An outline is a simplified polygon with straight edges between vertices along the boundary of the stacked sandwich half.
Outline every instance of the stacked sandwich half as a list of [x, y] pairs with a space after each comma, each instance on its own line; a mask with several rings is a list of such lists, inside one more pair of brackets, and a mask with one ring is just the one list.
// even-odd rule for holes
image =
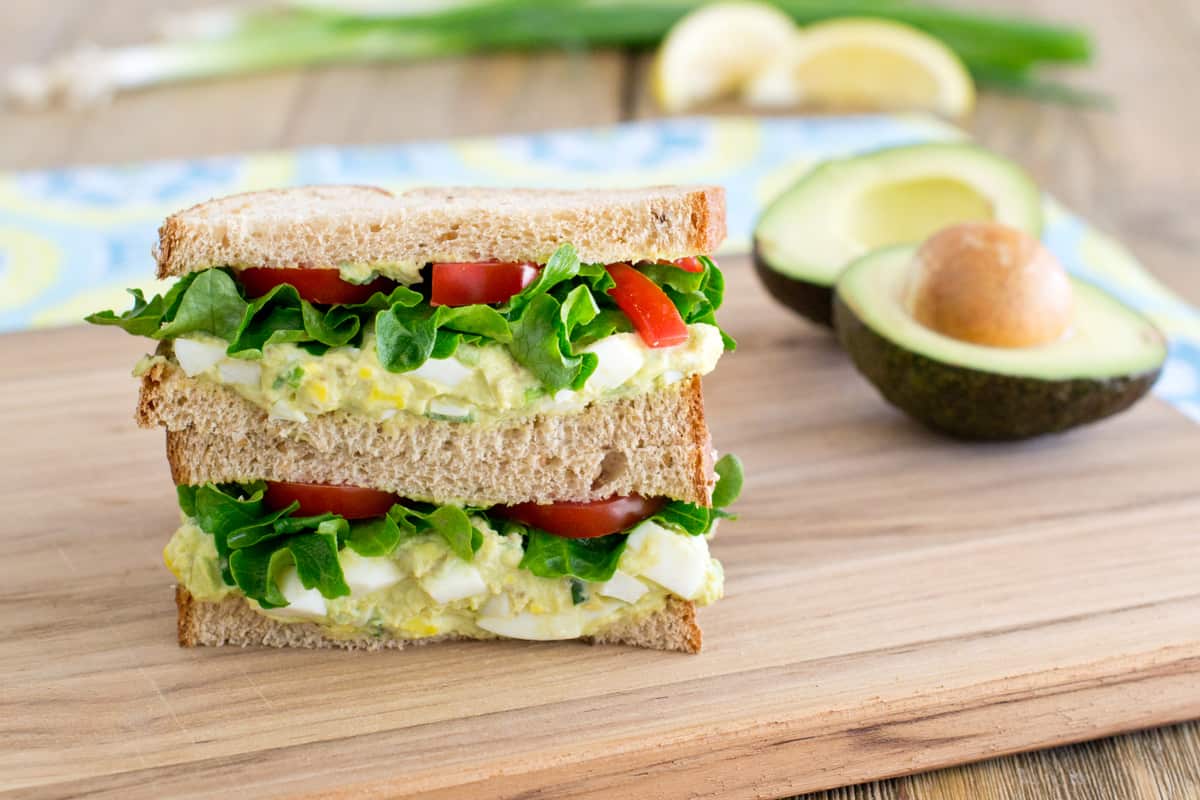
[[136, 418], [143, 427], [163, 426], [183, 520], [163, 554], [176, 578], [180, 644], [380, 648], [454, 638], [583, 639], [695, 652], [702, 642], [693, 610], [722, 596], [724, 574], [707, 546], [717, 520], [741, 488], [740, 464], [728, 456], [714, 466], [699, 382], [732, 343], [713, 319], [724, 289], [721, 273], [708, 256], [725, 236], [723, 193], [717, 188], [663, 188], [600, 192], [446, 189], [391, 193], [367, 187], [311, 187], [237, 195], [201, 204], [166, 219], [156, 253], [159, 278], [179, 278], [164, 294], [147, 300], [136, 290], [131, 310], [88, 317], [159, 341], [137, 369], [143, 383]]

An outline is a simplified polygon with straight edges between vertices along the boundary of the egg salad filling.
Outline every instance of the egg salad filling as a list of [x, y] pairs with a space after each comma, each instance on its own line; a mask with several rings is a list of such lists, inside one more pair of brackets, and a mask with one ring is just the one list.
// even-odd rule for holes
[[[389, 555], [366, 557], [346, 546], [336, 556], [348, 593], [326, 598], [318, 587], [306, 588], [294, 563], [280, 562], [274, 577], [286, 605], [276, 607], [249, 599], [254, 609], [276, 620], [317, 622], [333, 636], [390, 635], [415, 638], [452, 634], [474, 638], [502, 637], [537, 640], [570, 639], [591, 635], [619, 621], [634, 620], [661, 609], [671, 593], [705, 606], [723, 596], [722, 564], [710, 557], [705, 536], [692, 537], [648, 521], [634, 529], [612, 575], [605, 581], [587, 581], [567, 576], [546, 579], [520, 567], [524, 554], [521, 534], [496, 532], [482, 517], [472, 517], [472, 523], [480, 533], [479, 548], [468, 563], [435, 534], [426, 533], [404, 540]], [[164, 560], [183, 586], [198, 600], [215, 602], [243, 592], [224, 583], [214, 538], [201, 529], [194, 518], [186, 518], [164, 550]]]
[[712, 370], [722, 353], [736, 345], [718, 326], [714, 314], [723, 301], [724, 277], [715, 263], [703, 255], [664, 263], [584, 264], [570, 244], [563, 244], [545, 264], [433, 264], [407, 277], [425, 277], [419, 286], [377, 277], [379, 264], [339, 265], [338, 269], [300, 268], [280, 269], [215, 267], [185, 275], [164, 294], [147, 299], [135, 289], [133, 307], [121, 314], [103, 310], [87, 320], [166, 342], [158, 357], [173, 358], [187, 374], [226, 385], [280, 419], [303, 422], [314, 415], [340, 410], [382, 420], [404, 413], [458, 421], [484, 422], [507, 416], [575, 412], [597, 399], [640, 393]]
[[[448, 635], [546, 640], [588, 637], [619, 621], [632, 621], [662, 609], [669, 595], [706, 605], [723, 596], [722, 565], [710, 556], [708, 542], [725, 511], [674, 501], [657, 503], [652, 514], [619, 532], [590, 538], [567, 538], [510, 519], [504, 509], [476, 509], [398, 501], [383, 516], [349, 520], [334, 513], [301, 516], [297, 503], [273, 510], [267, 501], [270, 486], [261, 482], [178, 487], [183, 522], [164, 550], [164, 561], [179, 581], [197, 600], [212, 602], [242, 596], [257, 611], [279, 621], [319, 623], [331, 637], [386, 635], [414, 638]], [[742, 467], [728, 455], [719, 463], [714, 502], [731, 503], [740, 489]]]
[[[264, 346], [260, 359], [252, 361], [228, 357], [223, 340], [196, 334], [173, 342], [173, 360], [189, 375], [222, 384], [267, 411], [274, 418], [300, 422], [330, 411], [343, 411], [377, 420], [389, 420], [401, 412], [445, 420], [484, 422], [519, 415], [576, 412], [594, 401], [644, 393], [694, 375], [705, 375], [713, 369], [724, 348], [718, 328], [702, 323], [689, 326], [687, 342], [667, 348], [648, 348], [635, 333], [615, 333], [582, 349], [596, 357], [597, 366], [581, 387], [548, 392], [530, 370], [518, 363], [507, 348], [496, 344], [461, 344], [452, 356], [427, 360], [415, 370], [395, 373], [381, 366], [375, 335], [368, 331], [359, 347], [341, 346], [315, 356], [299, 345], [284, 343]], [[142, 361], [142, 371], [164, 355]]]

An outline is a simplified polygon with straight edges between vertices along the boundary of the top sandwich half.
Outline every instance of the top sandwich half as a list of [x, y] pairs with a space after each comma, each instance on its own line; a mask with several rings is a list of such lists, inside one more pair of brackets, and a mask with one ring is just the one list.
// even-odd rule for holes
[[337, 268], [352, 282], [374, 273], [407, 284], [417, 283], [423, 266], [439, 262], [547, 262], [560, 245], [570, 242], [583, 263], [668, 260], [713, 253], [726, 236], [724, 190], [714, 186], [572, 191], [533, 189], [445, 188], [415, 189], [396, 195], [380, 188], [363, 186], [316, 186], [245, 193], [205, 202], [166, 218], [156, 252], [158, 278], [180, 276], [214, 267]]
[[371, 187], [325, 186], [248, 193], [210, 201], [170, 216], [159, 231], [158, 276], [180, 278], [166, 293], [146, 300], [139, 292], [130, 311], [94, 314], [88, 319], [161, 341], [156, 355], [144, 363], [139, 422], [168, 428], [168, 448], [177, 484], [257, 479], [367, 485], [416, 497], [482, 502], [589, 500], [613, 494], [642, 493], [705, 503], [713, 482], [711, 453], [698, 380], [733, 342], [716, 324], [724, 278], [708, 256], [725, 237], [724, 192], [715, 187], [588, 191], [485, 189], [420, 189], [396, 195]]

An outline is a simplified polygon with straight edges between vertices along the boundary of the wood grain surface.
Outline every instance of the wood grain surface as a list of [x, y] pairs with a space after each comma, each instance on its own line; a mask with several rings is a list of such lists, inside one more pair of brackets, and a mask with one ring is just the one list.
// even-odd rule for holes
[[714, 441], [744, 458], [749, 474], [739, 522], [725, 527], [713, 548], [727, 566], [728, 597], [702, 614], [707, 646], [699, 658], [567, 644], [458, 643], [397, 654], [197, 650], [176, 648], [169, 577], [158, 554], [177, 516], [158, 431], [136, 431], [129, 420], [134, 393], [128, 365], [146, 345], [115, 330], [74, 329], [9, 336], [1, 357], [0, 436], [10, 452], [0, 469], [0, 502], [18, 518], [2, 532], [0, 670], [5, 676], [0, 741], [20, 743], [0, 750], [0, 785], [28, 796], [161, 797], [206, 793], [222, 782], [250, 792], [418, 792], [447, 797], [543, 796], [762, 797], [861, 781], [1200, 716], [1199, 554], [1193, 460], [1200, 446], [1200, 429], [1155, 399], [1090, 430], [1014, 446], [971, 446], [936, 438], [885, 406], [825, 335], [770, 304], [743, 259], [729, 259], [726, 323], [742, 344], [705, 383]]
[[[133, 386], [120, 378], [141, 344], [92, 330], [5, 337], [0, 344], [0, 374], [6, 387], [0, 432], [21, 457], [6, 460], [6, 476], [22, 493], [5, 546], [17, 555], [0, 566], [0, 653], [11, 673], [0, 685], [5, 740], [26, 743], [30, 750], [0, 749], [0, 782], [51, 776], [64, 764], [55, 747], [99, 745], [79, 766], [106, 777], [76, 785], [124, 796], [123, 781], [210, 779], [217, 787], [250, 757], [214, 754], [220, 744], [194, 732], [215, 726], [214, 689], [231, 684], [247, 715], [298, 707], [281, 688], [293, 663], [252, 654], [184, 654], [160, 648], [169, 601], [157, 555], [169, 527], [170, 489], [154, 435], [131, 432], [127, 414]], [[1171, 500], [1155, 482], [1195, 478], [1196, 441], [1184, 430], [1172, 451], [1173, 475], [1145, 469], [1135, 450], [1179, 423], [1171, 411], [1150, 404], [1109, 425], [1034, 448], [1000, 470], [991, 453], [971, 457], [993, 467], [970, 486], [998, 477], [999, 485], [977, 503], [948, 484], [908, 499], [908, 462], [882, 500], [907, 500], [907, 512], [836, 489], [832, 476], [862, 476], [833, 452], [831, 473], [824, 472], [831, 434], [821, 415], [832, 413], [853, 454], [865, 452], [880, 426], [920, 452], [943, 447], [894, 419], [854, 380], [803, 324], [775, 314], [709, 382], [711, 413], [723, 447], [790, 457], [782, 474], [755, 471], [744, 532], [723, 536], [716, 549], [732, 568], [755, 548], [796, 532], [799, 554], [819, 576], [811, 589], [793, 587], [783, 598], [824, 626], [778, 655], [812, 661], [815, 672], [777, 670], [767, 680], [811, 680], [811, 697], [831, 727], [843, 718], [846, 682], [864, 674], [827, 654], [847, 580], [908, 581], [909, 592], [929, 606], [929, 577], [902, 561], [883, 573], [866, 568], [880, 543], [891, 557], [947, 544], [943, 527], [960, 513], [993, 536], [996, 526], [1029, 527], [1022, 548], [1042, 547], [1039, 530], [1096, 515], [1141, 526], [1186, 505], [1186, 488]], [[149, 92], [95, 110], [0, 114], [0, 169], [190, 155], [323, 143], [362, 143], [603, 123], [656, 113], [641, 90], [645, 59], [603, 53], [487, 57], [402, 66], [303, 71]], [[1192, 156], [1200, 115], [1189, 88], [1200, 71], [1200, 10], [1191, 0], [1159, 0], [1152, 4], [1008, 0], [992, 5], [1085, 24], [1100, 42], [1100, 58], [1079, 82], [1114, 94], [1117, 112], [1087, 112], [986, 95], [971, 124], [976, 136], [1029, 166], [1050, 190], [1132, 246], [1156, 274], [1191, 301], [1200, 303], [1200, 278], [1193, 265], [1200, 235], [1190, 216], [1200, 202], [1200, 162]], [[826, 793], [829, 798], [1200, 797], [1200, 726], [1189, 724]], [[736, 778], [717, 787], [738, 794], [779, 795], [821, 773], [825, 785], [867, 779], [884, 751], [919, 741], [923, 751], [896, 772], [930, 768], [954, 742], [925, 742], [930, 733], [964, 735], [955, 718], [924, 719], [914, 707], [905, 728], [876, 723], [847, 737], [840, 758], [815, 764], [798, 742], [780, 746], [769, 771], [752, 769], [733, 732], [714, 736]], [[140, 0], [17, 0], [5, 4], [0, 66], [40, 58], [77, 41], [137, 42], [163, 8], [205, 4]], [[1098, 576], [1072, 569], [1139, 533], [1107, 531], [1092, 549], [1078, 529], [1043, 555], [1062, 558], [1053, 582], [1040, 558], [1028, 567], [1070, 597], [1087, 575], [1098, 584], [1086, 598], [1117, 588], [1121, 634], [1103, 644], [1125, 646], [1159, 622], [1196, 623], [1195, 608], [1171, 606], [1157, 586], [1137, 597], [1125, 565]], [[1184, 657], [1175, 652], [1144, 681], [1119, 687], [1097, 672], [1064, 697], [1075, 706], [1031, 719], [1035, 727], [1073, 730], [1069, 738], [1102, 735], [1077, 726], [1099, 710], [1097, 693], [1111, 692], [1139, 726], [1196, 714], [1195, 708], [1153, 718]], [[799, 463], [769, 428], [739, 423], [747, 364], [761, 358], [795, 383], [781, 407], [795, 406], [806, 459]], [[1076, 494], [1041, 519], [1003, 493], [1049, 475], [1043, 451], [1071, 450]], [[762, 572], [748, 561], [731, 581], [731, 599], [704, 617], [712, 649], [748, 602], [735, 587]], [[308, 683], [338, 702], [356, 677], [335, 665], [305, 668]], [[1018, 632], [1001, 627], [973, 644], [990, 668], [1003, 669], [1012, 653], [993, 653]], [[139, 753], [145, 735], [200, 760], [181, 774], [157, 753]], [[795, 524], [784, 509], [801, 500], [835, 524], [826, 532]], [[567, 662], [597, 676], [614, 663], [606, 651], [568, 651]], [[314, 745], [297, 745], [287, 729], [270, 744], [309, 769]], [[355, 769], [357, 739], [344, 742], [324, 771], [340, 776]], [[1157, 581], [1152, 550], [1161, 543], [1142, 538], [1132, 560]], [[1007, 749], [986, 741], [990, 720], [969, 729], [978, 757]], [[703, 661], [684, 688], [692, 705], [704, 702]], [[371, 728], [405, 716], [398, 702], [368, 714]], [[183, 676], [202, 657], [212, 685], [192, 686]], [[17, 699], [19, 689], [40, 682], [35, 713]], [[731, 647], [744, 656], [754, 633], [734, 630]], [[1011, 584], [991, 601], [1014, 602], [1027, 585]], [[875, 422], [857, 430], [843, 415], [853, 410]], [[1018, 691], [1052, 705], [1057, 696], [1029, 687]], [[514, 663], [517, 652], [483, 655], [487, 663]], [[874, 529], [841, 516], [847, 507], [871, 519]], [[970, 652], [952, 640], [941, 645], [948, 659]], [[866, 614], [879, 597], [867, 592], [854, 613]], [[892, 642], [910, 630], [894, 612]], [[39, 791], [48, 796], [70, 793], [70, 782]], [[950, 549], [956, 557], [975, 569], [976, 554]], [[882, 676], [894, 688], [906, 678], [895, 669]], [[343, 734], [353, 721], [342, 716], [330, 736]], [[70, 479], [85, 488], [65, 495], [60, 487]], [[1029, 745], [1050, 745], [1055, 737], [1030, 737]], [[1122, 491], [1136, 494], [1123, 509], [1116, 500]], [[939, 619], [971, 611], [938, 608]], [[576, 700], [571, 714], [596, 713]], [[811, 407], [814, 387], [829, 393]], [[377, 663], [364, 676], [387, 674]], [[1044, 607], [1047, 620], [1063, 609]]]

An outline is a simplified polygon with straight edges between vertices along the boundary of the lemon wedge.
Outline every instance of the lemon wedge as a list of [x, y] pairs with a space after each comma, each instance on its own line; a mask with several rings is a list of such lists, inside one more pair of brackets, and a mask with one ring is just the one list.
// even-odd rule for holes
[[750, 77], [758, 73], [790, 45], [796, 34], [796, 27], [791, 18], [771, 5], [753, 2], [724, 2], [702, 7], [680, 19], [668, 34], [658, 52], [652, 72], [652, 91], [659, 105], [668, 112], [675, 112], [737, 92]]
[[836, 110], [931, 110], [949, 117], [963, 117], [973, 108], [975, 93], [971, 78], [958, 56], [939, 40], [908, 25], [878, 19], [846, 18], [813, 24], [801, 30], [782, 53], [745, 84], [742, 99], [754, 106], [802, 106]]

